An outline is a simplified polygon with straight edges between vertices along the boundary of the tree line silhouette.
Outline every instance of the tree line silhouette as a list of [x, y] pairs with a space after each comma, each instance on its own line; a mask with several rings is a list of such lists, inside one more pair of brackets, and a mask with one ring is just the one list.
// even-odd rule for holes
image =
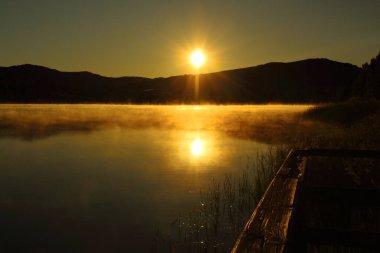
[[362, 69], [354, 85], [353, 90], [353, 96], [362, 98], [367, 99], [380, 99], [380, 51], [377, 56], [371, 59], [369, 63], [363, 64]]
[[[201, 102], [222, 103], [266, 103], [270, 102], [287, 103], [308, 103], [344, 101], [353, 96], [379, 98], [379, 80], [380, 54], [360, 68], [351, 64], [338, 62], [325, 59], [309, 59], [287, 63], [276, 62], [252, 67], [218, 72], [200, 75], [200, 98]], [[194, 75], [185, 75], [162, 78], [125, 77], [115, 78], [105, 77], [88, 72], [64, 72], [44, 67], [29, 64], [9, 67], [0, 67], [0, 102], [5, 103], [194, 103]]]

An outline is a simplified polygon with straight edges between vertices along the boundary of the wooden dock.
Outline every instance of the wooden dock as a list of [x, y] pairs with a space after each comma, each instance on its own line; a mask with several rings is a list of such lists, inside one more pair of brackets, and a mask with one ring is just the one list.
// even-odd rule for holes
[[252, 252], [374, 252], [380, 252], [380, 151], [366, 150], [343, 150], [310, 149], [306, 150], [292, 150], [287, 157], [274, 178], [257, 206], [238, 239], [232, 251], [233, 253]]

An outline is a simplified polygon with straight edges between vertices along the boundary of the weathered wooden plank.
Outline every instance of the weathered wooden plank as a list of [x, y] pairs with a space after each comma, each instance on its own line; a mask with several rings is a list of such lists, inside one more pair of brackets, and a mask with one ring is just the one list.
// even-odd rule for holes
[[[321, 149], [307, 149], [305, 150], [292, 150], [272, 181], [240, 235], [232, 251], [233, 253], [248, 252], [283, 252], [297, 248], [296, 244], [290, 244], [289, 226], [293, 219], [295, 207], [299, 197], [300, 183], [300, 179], [303, 175], [305, 162], [299, 167], [300, 158], [316, 156], [365, 158], [380, 159], [380, 150], [343, 150]], [[314, 195], [317, 199], [321, 196], [326, 203], [331, 203], [340, 198], [347, 198], [346, 200], [352, 204], [352, 197], [356, 198], [356, 204], [369, 205], [368, 197], [377, 203], [379, 197], [375, 191], [370, 190], [346, 192], [340, 189], [316, 189]], [[324, 231], [310, 230], [311, 239], [314, 234], [322, 233]], [[370, 238], [379, 234], [373, 231], [367, 234]], [[331, 235], [335, 233], [325, 229], [326, 234]], [[322, 235], [322, 242], [327, 237]], [[351, 235], [346, 231], [347, 236]], [[351, 234], [355, 236], [356, 232]], [[328, 193], [332, 190], [332, 194]]]
[[291, 219], [295, 199], [294, 198], [301, 172], [295, 162], [294, 164], [295, 158], [294, 153], [291, 152], [272, 181], [266, 192], [245, 227], [233, 249], [232, 252], [236, 253], [245, 252], [283, 252], [287, 239], [288, 226]]
[[358, 157], [369, 158], [380, 159], [380, 150], [361, 150], [341, 149], [302, 149], [298, 150], [293, 150], [293, 154], [296, 155], [305, 157], [306, 156], [319, 156], [338, 157]]
[[322, 203], [339, 203], [339, 205], [347, 205], [351, 206], [355, 205], [360, 206], [365, 206], [380, 207], [380, 190], [376, 189], [343, 189], [328, 187], [304, 187], [302, 190], [303, 194], [307, 195], [309, 199], [315, 202], [317, 201]]
[[350, 230], [334, 229], [309, 228], [301, 231], [304, 241], [308, 243], [314, 244], [337, 245], [354, 247], [369, 248], [376, 248], [380, 250], [379, 240], [380, 236], [380, 233], [375, 232], [361, 231]]
[[380, 248], [379, 243], [380, 233], [379, 218], [380, 190], [377, 185], [379, 178], [379, 162], [373, 160], [380, 158], [380, 151], [354, 150], [315, 150], [310, 153], [307, 149], [303, 154], [309, 158], [297, 197], [298, 205], [294, 222], [293, 239], [295, 243], [287, 252], [303, 252], [311, 248], [316, 251], [331, 252], [379, 252]]

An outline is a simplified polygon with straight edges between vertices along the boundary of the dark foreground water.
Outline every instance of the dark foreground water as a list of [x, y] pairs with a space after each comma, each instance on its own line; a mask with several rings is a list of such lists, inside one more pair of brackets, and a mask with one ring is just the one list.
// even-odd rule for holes
[[74, 105], [0, 105], [0, 252], [149, 252], [151, 248], [153, 229], [157, 225], [163, 229], [181, 212], [185, 212], [194, 206], [198, 200], [199, 190], [208, 188], [212, 178], [219, 179], [226, 174], [238, 174], [258, 152], [266, 152], [268, 146], [281, 144], [284, 125], [298, 112], [305, 110], [308, 106], [162, 106]]

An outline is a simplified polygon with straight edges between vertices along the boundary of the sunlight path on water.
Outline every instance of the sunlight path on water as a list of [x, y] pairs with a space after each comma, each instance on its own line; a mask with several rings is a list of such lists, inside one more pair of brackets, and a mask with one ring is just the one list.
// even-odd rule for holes
[[[0, 231], [2, 238], [12, 245], [20, 241], [30, 249], [44, 249], [48, 252], [57, 252], [69, 244], [71, 252], [84, 251], [94, 252], [100, 248], [115, 249], [114, 252], [149, 252], [147, 242], [151, 237], [154, 224], [168, 225], [180, 212], [185, 212], [197, 202], [199, 189], [207, 189], [212, 178], [221, 179], [227, 174], [239, 173], [255, 156], [256, 152], [264, 152], [271, 145], [282, 142], [284, 137], [284, 127], [296, 113], [305, 110], [308, 106], [244, 106], [186, 105], [164, 106], [142, 105], [0, 105], [0, 184], [2, 188], [0, 192], [1, 213], [3, 221]], [[16, 236], [5, 231], [19, 231]]]

